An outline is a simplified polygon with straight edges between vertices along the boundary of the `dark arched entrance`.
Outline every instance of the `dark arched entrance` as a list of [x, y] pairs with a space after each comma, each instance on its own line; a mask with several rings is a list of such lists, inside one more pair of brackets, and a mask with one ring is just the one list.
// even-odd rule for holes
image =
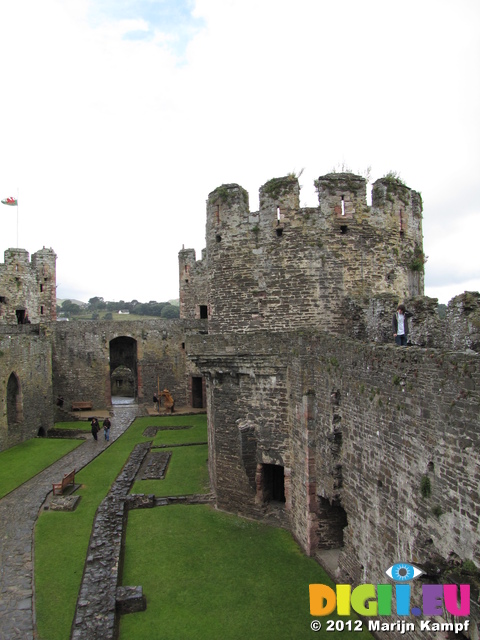
[[120, 397], [135, 398], [135, 376], [131, 369], [123, 365], [121, 365], [111, 372], [111, 393], [112, 397]]
[[[121, 336], [110, 340], [110, 379], [112, 396], [122, 396], [137, 399], [138, 395], [137, 345], [137, 341], [132, 337]], [[125, 389], [125, 393], [119, 393], [121, 387]], [[126, 375], [119, 377], [119, 373], [124, 372]]]
[[8, 379], [7, 388], [7, 421], [8, 427], [20, 424], [23, 420], [23, 411], [21, 390], [19, 380], [16, 374], [12, 372]]

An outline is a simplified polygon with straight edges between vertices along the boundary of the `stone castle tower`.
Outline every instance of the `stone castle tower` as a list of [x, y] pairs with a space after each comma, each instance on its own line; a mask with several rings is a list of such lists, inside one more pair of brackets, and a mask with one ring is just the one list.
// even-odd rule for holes
[[[368, 582], [381, 584], [393, 558], [418, 563], [425, 571], [427, 582], [450, 583], [449, 572], [468, 560], [480, 567], [478, 528], [478, 423], [480, 372], [478, 367], [480, 295], [467, 292], [451, 301], [444, 324], [437, 315], [437, 300], [424, 297], [421, 195], [389, 176], [374, 182], [371, 207], [366, 202], [366, 180], [350, 173], [322, 175], [316, 182], [320, 206], [313, 208], [300, 208], [298, 180], [293, 175], [271, 180], [261, 187], [259, 212], [250, 212], [247, 192], [237, 184], [222, 185], [210, 193], [207, 203], [206, 252], [198, 262], [192, 249], [180, 251], [180, 290], [182, 318], [207, 317], [204, 330], [186, 337], [186, 355], [204, 375], [209, 428], [209, 473], [218, 508], [279, 524], [289, 529], [304, 551], [322, 561], [332, 551], [338, 562], [334, 581], [355, 585]], [[410, 348], [397, 348], [393, 342], [392, 316], [399, 302], [405, 302], [410, 314]], [[411, 632], [408, 640], [434, 640], [435, 634]], [[476, 631], [480, 626], [480, 611], [475, 603], [471, 605]]]
[[420, 195], [397, 180], [388, 177], [378, 180], [373, 187], [372, 206], [367, 206], [365, 178], [347, 173], [321, 176], [316, 182], [319, 199], [318, 208], [300, 208], [298, 179], [293, 175], [271, 180], [260, 188], [260, 211], [250, 213], [248, 193], [237, 184], [223, 185], [210, 193], [207, 201], [206, 250], [202, 261], [195, 262], [195, 253], [192, 249], [180, 251], [180, 283], [181, 317], [209, 317], [209, 332], [258, 330], [264, 328], [286, 329], [314, 326], [339, 334], [361, 333], [357, 325], [366, 323], [365, 314], [373, 298], [388, 294], [398, 302], [423, 294], [422, 204]]
[[56, 255], [52, 249], [43, 248], [32, 255], [30, 262], [28, 252], [23, 249], [7, 249], [4, 254], [4, 263], [0, 265], [0, 323], [7, 324], [22, 324], [28, 319], [31, 323], [48, 322], [56, 319]]

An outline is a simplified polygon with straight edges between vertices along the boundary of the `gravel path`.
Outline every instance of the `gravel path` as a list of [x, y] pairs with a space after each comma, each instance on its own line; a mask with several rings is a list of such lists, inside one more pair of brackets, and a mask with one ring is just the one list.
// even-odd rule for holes
[[103, 438], [103, 429], [99, 434], [99, 441], [94, 441], [91, 437], [74, 450], [0, 500], [0, 640], [34, 640], [35, 618], [34, 603], [33, 556], [33, 540], [34, 528], [39, 510], [52, 488], [52, 484], [74, 468], [78, 471], [85, 466], [124, 432], [139, 413], [139, 408], [135, 404], [115, 405], [110, 434], [110, 442], [106, 443]]

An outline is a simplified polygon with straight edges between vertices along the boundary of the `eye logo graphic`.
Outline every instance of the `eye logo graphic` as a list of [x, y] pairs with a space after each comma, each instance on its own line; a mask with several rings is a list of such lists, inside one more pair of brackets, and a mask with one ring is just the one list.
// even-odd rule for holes
[[417, 567], [413, 565], [405, 563], [397, 563], [388, 568], [386, 571], [386, 575], [397, 582], [408, 582], [424, 574], [424, 572]]
[[392, 616], [392, 604], [395, 603], [396, 615], [401, 616], [443, 616], [443, 606], [451, 615], [461, 617], [470, 615], [470, 584], [421, 584], [422, 607], [410, 607], [411, 587], [409, 583], [425, 573], [415, 565], [403, 562], [399, 562], [389, 567], [386, 571], [387, 576], [397, 584], [361, 584], [352, 589], [350, 584], [337, 584], [335, 590], [325, 584], [310, 584], [310, 614], [316, 616], [325, 616], [330, 614], [336, 609], [338, 615], [350, 615], [352, 609], [361, 616]]

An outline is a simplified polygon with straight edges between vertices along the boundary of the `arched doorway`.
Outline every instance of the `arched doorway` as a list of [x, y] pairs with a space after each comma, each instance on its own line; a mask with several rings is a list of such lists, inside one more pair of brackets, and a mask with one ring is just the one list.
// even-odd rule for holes
[[121, 365], [112, 372], [110, 377], [111, 381], [111, 394], [112, 398], [120, 397], [135, 398], [135, 376], [131, 369], [123, 365]]
[[137, 341], [133, 338], [125, 336], [121, 336], [110, 340], [110, 379], [112, 403], [129, 402], [136, 401], [138, 394], [137, 348]]
[[18, 377], [13, 371], [8, 379], [7, 388], [7, 421], [8, 427], [14, 426], [20, 424], [23, 420], [23, 409], [22, 394]]

